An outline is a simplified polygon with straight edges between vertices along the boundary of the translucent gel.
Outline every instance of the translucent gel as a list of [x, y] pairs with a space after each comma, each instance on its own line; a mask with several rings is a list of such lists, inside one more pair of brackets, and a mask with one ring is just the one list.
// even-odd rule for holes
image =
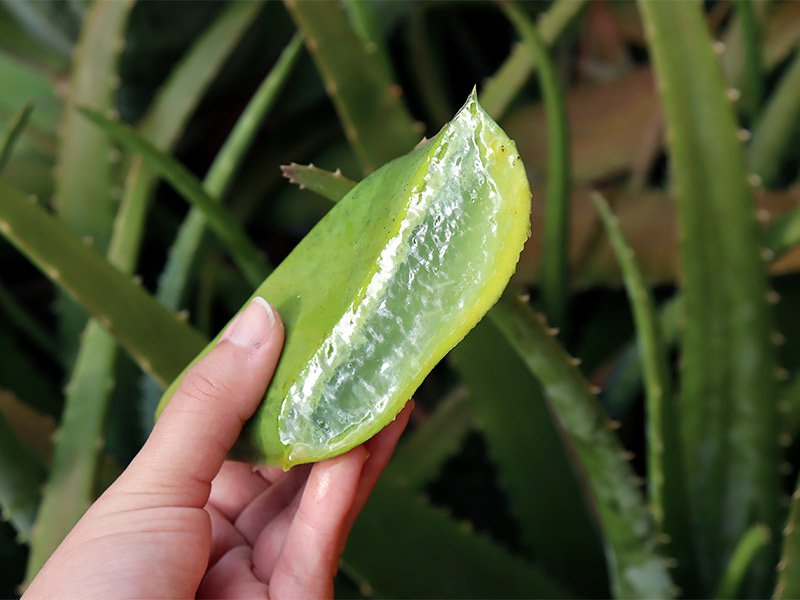
[[352, 442], [349, 432], [387, 410], [408, 381], [432, 366], [429, 362], [443, 341], [464, 326], [464, 308], [470, 305], [497, 268], [495, 256], [503, 249], [505, 231], [500, 231], [497, 216], [502, 200], [488, 166], [492, 161], [508, 161], [510, 168], [518, 158], [514, 148], [497, 141], [499, 129], [483, 112], [468, 104], [441, 134], [422, 182], [412, 190], [399, 229], [383, 248], [371, 274], [352, 303], [308, 361], [283, 398], [279, 419], [280, 442], [291, 448], [288, 458], [291, 462], [311, 455], [324, 446], [330, 454]]

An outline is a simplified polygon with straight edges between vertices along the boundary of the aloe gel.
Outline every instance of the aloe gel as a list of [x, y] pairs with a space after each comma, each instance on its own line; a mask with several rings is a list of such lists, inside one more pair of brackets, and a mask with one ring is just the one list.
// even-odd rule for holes
[[[282, 358], [262, 404], [246, 426], [231, 456], [260, 465], [277, 465], [287, 469], [296, 464], [320, 460], [343, 453], [370, 438], [392, 420], [433, 367], [478, 322], [498, 298], [510, 278], [529, 233], [530, 193], [526, 175], [514, 144], [480, 106], [474, 91], [460, 111], [433, 139], [376, 171], [351, 190], [314, 228], [253, 294], [269, 300], [280, 312], [287, 330]], [[180, 382], [180, 376], [164, 394], [161, 410]]]

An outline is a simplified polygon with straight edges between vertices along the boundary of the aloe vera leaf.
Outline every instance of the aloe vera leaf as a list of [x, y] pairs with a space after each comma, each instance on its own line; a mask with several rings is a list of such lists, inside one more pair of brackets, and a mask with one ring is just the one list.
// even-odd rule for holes
[[446, 461], [460, 449], [467, 435], [475, 427], [474, 416], [470, 406], [465, 388], [459, 386], [439, 402], [436, 407], [421, 425], [416, 427], [411, 434], [406, 436], [394, 454], [382, 477], [387, 481], [415, 492], [421, 492], [437, 475]]
[[368, 53], [364, 44], [349, 23], [340, 4], [334, 1], [298, 2], [294, 0], [285, 0], [285, 4], [300, 31], [304, 34], [308, 49], [315, 61], [328, 93], [336, 109], [348, 140], [359, 158], [366, 173], [412, 149], [422, 134], [400, 98], [402, 91], [391, 79], [378, 56]]
[[800, 554], [800, 482], [799, 480], [795, 491], [792, 496], [790, 510], [787, 521], [782, 532], [782, 548], [781, 557], [777, 567], [778, 576], [773, 598], [782, 600], [800, 597], [800, 570], [797, 565]]
[[[30, 581], [92, 502], [95, 494], [102, 438], [111, 392], [114, 386], [114, 373], [117, 360], [117, 345], [113, 336], [93, 319], [85, 329], [71, 377], [66, 389], [65, 407], [49, 478], [44, 492], [30, 551], [26, 579]], [[163, 146], [173, 146], [182, 127], [198, 100], [197, 96], [205, 87], [239, 37], [233, 35], [232, 41], [223, 39], [233, 34], [242, 34], [257, 13], [258, 4], [236, 3], [233, 9], [227, 10], [183, 62], [165, 86], [145, 120], [141, 130]], [[148, 197], [156, 178], [150, 170], [143, 169], [138, 158], [132, 166], [127, 188], [118, 212], [108, 254], [108, 261], [124, 273], [132, 273], [137, 257]], [[188, 85], [183, 79], [188, 64], [199, 80]], [[175, 90], [196, 92], [180, 103], [175, 102]], [[212, 63], [200, 66], [191, 64], [199, 56]], [[209, 44], [213, 42], [223, 48], [210, 50]], [[165, 106], [164, 102], [178, 104], [180, 109]]]
[[[211, 26], [202, 34], [174, 68], [166, 81], [159, 89], [149, 109], [137, 128], [140, 134], [160, 150], [167, 152], [173, 148], [183, 132], [184, 127], [208, 88], [255, 19], [262, 5], [257, 2], [240, 1], [231, 3], [220, 14]], [[128, 272], [132, 272], [137, 262], [148, 202], [157, 181], [157, 174], [145, 165], [141, 157], [137, 156], [132, 159], [125, 182], [122, 203], [128, 209], [118, 213], [117, 225], [124, 218], [127, 235], [116, 237], [117, 266]]]
[[798, 128], [797, 124], [800, 120], [800, 53], [798, 51], [765, 106], [761, 115], [754, 128], [748, 156], [750, 166], [766, 185], [774, 185], [778, 180], [784, 157], [790, 149]]
[[363, 41], [365, 50], [370, 54], [376, 55], [381, 62], [383, 69], [393, 80], [395, 76], [386, 46], [381, 34], [373, 3], [368, 0], [343, 0], [344, 7], [355, 32]]
[[741, 82], [739, 86], [740, 97], [738, 104], [745, 124], [751, 124], [758, 114], [763, 96], [765, 81], [765, 72], [761, 47], [760, 28], [754, 3], [747, 0], [735, 0], [737, 22], [741, 35], [743, 54]]
[[[491, 78], [486, 81], [480, 93], [480, 101], [488, 113], [497, 121], [502, 119], [511, 103], [532, 74], [535, 67], [534, 58], [524, 46], [518, 45]], [[583, 8], [585, 0], [558, 0], [539, 18], [538, 31], [540, 37], [547, 46], [552, 46], [564, 31], [577, 17]]]
[[[596, 595], [605, 578], [604, 556], [596, 528], [584, 499], [583, 474], [573, 469], [573, 450], [563, 437], [558, 419], [552, 415], [537, 380], [508, 343], [493, 321], [484, 318], [451, 353], [452, 363], [468, 390], [470, 403], [498, 473], [498, 481], [508, 497], [511, 513], [519, 526], [520, 536], [529, 557], [558, 580], [568, 582], [580, 595]], [[572, 581], [574, 572], [582, 573], [583, 582]]]
[[[640, 2], [666, 115], [672, 179], [681, 227], [686, 325], [683, 335], [681, 426], [689, 503], [695, 538], [698, 569], [707, 588], [714, 588], [743, 532], [756, 521], [775, 529], [778, 512], [778, 441], [775, 390], [776, 360], [772, 343], [765, 268], [761, 255], [760, 234], [753, 210], [754, 200], [733, 109], [699, 4]], [[775, 548], [760, 554], [754, 565], [754, 584], [761, 594], [775, 554]]]
[[43, 209], [0, 181], [0, 233], [41, 270], [45, 275], [71, 295], [105, 326], [129, 352], [145, 372], [152, 373], [162, 384], [171, 381], [206, 343], [205, 339], [182, 320], [161, 306], [140, 286], [112, 266], [76, 235]]
[[[115, 111], [115, 93], [119, 85], [118, 60], [124, 45], [124, 32], [130, 12], [134, 4], [133, 0], [126, 0], [118, 2], [99, 2], [94, 4], [83, 23], [73, 57], [70, 83], [63, 109], [54, 176], [55, 187], [53, 205], [58, 216], [79, 236], [91, 239], [100, 253], [106, 252], [111, 235], [116, 207], [113, 190], [113, 155], [115, 150], [109, 137], [77, 114], [76, 107], [84, 105], [106, 113]], [[60, 312], [60, 329], [68, 364], [73, 363], [76, 341], [86, 324], [86, 313], [65, 297]]]
[[25, 581], [29, 583], [91, 504], [94, 498], [96, 473], [110, 394], [114, 383], [112, 375], [117, 358], [115, 338], [93, 318], [86, 326], [70, 380], [65, 390], [65, 406], [56, 436], [54, 454], [31, 539]]
[[95, 3], [86, 18], [74, 56], [70, 87], [65, 105], [56, 172], [57, 189], [54, 205], [60, 217], [80, 236], [92, 236], [96, 246], [102, 253], [107, 248], [115, 212], [111, 191], [111, 163], [112, 143], [105, 133], [84, 120], [74, 109], [79, 106], [86, 106], [98, 111], [107, 112], [115, 110], [114, 94], [118, 85], [117, 63], [123, 44], [124, 29], [133, 4], [132, 0]]
[[269, 270], [260, 252], [249, 239], [242, 226], [238, 221], [227, 209], [215, 202], [194, 175], [173, 158], [159, 150], [130, 127], [106, 118], [98, 113], [82, 108], [81, 113], [124, 146], [142, 156], [148, 165], [160, 174], [166, 180], [190, 203], [203, 211], [209, 225], [223, 243], [246, 278], [254, 285], [258, 285], [268, 274]]
[[[540, 570], [483, 537], [475, 534], [405, 490], [380, 481], [352, 529], [341, 563], [342, 570], [361, 585], [361, 591], [385, 597], [406, 598], [482, 598], [493, 597], [516, 598], [544, 597], [548, 598], [569, 597], [569, 593]], [[375, 544], [376, 531], [384, 540], [391, 540], [390, 544]], [[398, 564], [408, 576], [398, 577]]]
[[652, 296], [633, 252], [622, 233], [618, 222], [604, 198], [599, 194], [594, 194], [593, 199], [606, 229], [622, 272], [628, 298], [632, 307], [645, 383], [647, 442], [647, 462], [649, 505], [657, 525], [669, 538], [666, 545], [669, 553], [677, 559], [677, 579], [688, 590], [687, 583], [694, 581], [690, 525], [686, 505], [686, 493], [683, 476], [682, 453], [679, 434], [679, 415], [673, 398], [667, 347], [664, 343]]
[[758, 553], [769, 545], [771, 534], [770, 529], [762, 524], [755, 524], [747, 530], [739, 541], [720, 581], [714, 597], [723, 600], [741, 598], [741, 587], [750, 566]]
[[4, 520], [10, 520], [18, 533], [20, 541], [27, 541], [31, 532], [36, 517], [40, 494], [39, 490], [45, 478], [46, 471], [42, 462], [19, 438], [9, 424], [4, 415], [0, 411], [0, 517]]
[[796, 208], [772, 222], [764, 231], [764, 241], [766, 248], [771, 251], [774, 259], [779, 258], [787, 252], [800, 244], [800, 208]]
[[656, 528], [644, 502], [626, 454], [613, 432], [613, 428], [593, 394], [591, 387], [552, 335], [526, 302], [507, 289], [489, 314], [496, 325], [539, 382], [556, 416], [569, 436], [581, 465], [596, 507], [603, 538], [612, 592], [615, 597], [672, 597], [675, 593], [665, 560], [660, 556]]
[[291, 183], [299, 185], [300, 189], [308, 189], [334, 202], [339, 202], [357, 183], [343, 176], [340, 170], [332, 172], [321, 169], [312, 164], [306, 165], [300, 165], [294, 162], [289, 165], [282, 165], [281, 170], [283, 174]]
[[570, 168], [569, 151], [569, 138], [566, 107], [555, 67], [549, 56], [543, 40], [537, 32], [537, 28], [519, 7], [510, 1], [501, 5], [538, 67], [537, 73], [543, 95], [547, 122], [549, 149], [547, 179], [547, 198], [544, 217], [543, 245], [540, 281], [543, 306], [550, 322], [558, 327], [563, 327], [566, 318], [568, 269]]
[[[433, 140], [383, 167], [356, 187], [324, 217], [253, 295], [273, 301], [288, 327], [281, 361], [263, 403], [244, 431], [234, 455], [255, 462], [287, 467], [340, 453], [372, 436], [393, 418], [433, 366], [479, 320], [507, 283], [528, 233], [529, 185], [513, 143], [479, 106], [474, 92], [453, 120]], [[162, 398], [161, 409], [179, 385], [179, 377]], [[412, 352], [406, 352], [409, 339], [416, 341]], [[470, 256], [479, 247], [481, 256]]]
[[[235, 176], [263, 121], [269, 113], [289, 77], [302, 49], [302, 36], [295, 34], [251, 99], [215, 158], [204, 180], [204, 186], [212, 200], [220, 203], [233, 181]], [[157, 297], [168, 308], [177, 309], [186, 287], [193, 259], [202, 240], [206, 225], [206, 217], [198, 207], [193, 206], [180, 228], [159, 282]]]
[[7, 126], [5, 133], [0, 143], [0, 173], [9, 160], [13, 151], [14, 145], [24, 129], [30, 117], [33, 107], [32, 103], [26, 103], [14, 117]]

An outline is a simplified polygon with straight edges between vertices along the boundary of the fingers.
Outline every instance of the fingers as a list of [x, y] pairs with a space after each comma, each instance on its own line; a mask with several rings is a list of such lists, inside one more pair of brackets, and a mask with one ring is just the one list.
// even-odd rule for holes
[[237, 546], [225, 554], [206, 574], [197, 591], [197, 598], [220, 598], [265, 599], [269, 597], [267, 585], [257, 579], [251, 568], [252, 549], [246, 546]]
[[241, 511], [235, 522], [236, 529], [254, 546], [259, 537], [268, 525], [274, 521], [293, 501], [305, 484], [311, 470], [311, 465], [298, 465], [285, 473], [283, 477], [263, 492]]
[[218, 510], [229, 520], [233, 522], [238, 518], [239, 514], [251, 501], [268, 488], [268, 484], [249, 464], [233, 461], [226, 461], [213, 481], [209, 500], [209, 504], [214, 506]]
[[244, 422], [252, 415], [262, 398], [276, 366], [283, 342], [283, 327], [275, 310], [263, 299], [256, 297], [228, 328], [217, 345], [185, 374], [179, 387], [162, 414], [146, 444], [123, 476], [135, 483], [136, 489], [147, 489], [151, 497], [160, 497], [159, 501], [178, 506], [204, 507], [208, 498], [211, 481], [220, 469], [227, 454], [240, 434]]
[[[295, 517], [290, 526], [270, 579], [270, 596], [277, 598], [324, 598], [333, 596], [333, 578], [337, 570], [342, 537], [346, 521], [355, 497], [362, 468], [367, 457], [366, 448], [359, 446], [346, 454], [317, 463], [313, 466]], [[269, 566], [256, 563], [257, 572], [270, 572]]]
[[208, 562], [209, 567], [213, 566], [218, 560], [234, 547], [243, 545], [249, 546], [246, 539], [239, 533], [231, 522], [224, 515], [211, 505], [208, 504], [205, 509], [210, 518], [211, 526], [211, 541]]

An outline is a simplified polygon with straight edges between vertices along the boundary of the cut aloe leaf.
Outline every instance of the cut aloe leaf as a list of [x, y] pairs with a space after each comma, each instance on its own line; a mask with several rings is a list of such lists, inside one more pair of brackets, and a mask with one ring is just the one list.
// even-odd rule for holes
[[[265, 399], [234, 450], [235, 458], [285, 467], [337, 455], [365, 441], [391, 421], [435, 364], [474, 326], [498, 298], [512, 274], [529, 230], [530, 192], [525, 172], [514, 144], [478, 104], [474, 91], [460, 112], [433, 140], [376, 171], [347, 194], [254, 293], [274, 303], [287, 326], [283, 355]], [[180, 378], [166, 392], [160, 408], [170, 399]]]

